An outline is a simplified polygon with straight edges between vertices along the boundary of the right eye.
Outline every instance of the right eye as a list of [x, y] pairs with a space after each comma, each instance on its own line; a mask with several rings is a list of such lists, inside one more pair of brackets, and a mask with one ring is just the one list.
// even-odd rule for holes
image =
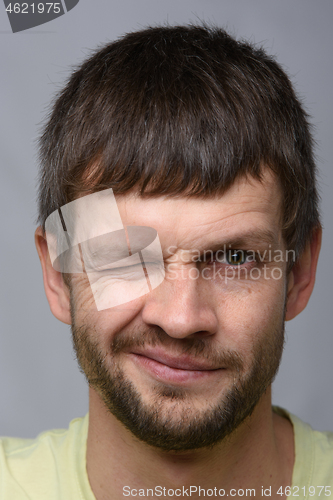
[[143, 270], [141, 263], [129, 266], [125, 266], [108, 268], [96, 269], [95, 271], [104, 275], [109, 275], [110, 277], [115, 276], [119, 277], [134, 274], [141, 273]]

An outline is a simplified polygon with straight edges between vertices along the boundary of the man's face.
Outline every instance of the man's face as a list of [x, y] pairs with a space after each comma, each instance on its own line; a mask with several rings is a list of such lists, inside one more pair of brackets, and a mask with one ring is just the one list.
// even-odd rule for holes
[[125, 304], [97, 312], [88, 281], [84, 275], [73, 275], [71, 285], [72, 327], [74, 343], [79, 362], [92, 388], [99, 394], [106, 406], [135, 436], [149, 444], [165, 450], [188, 450], [213, 445], [235, 430], [253, 410], [276, 374], [283, 348], [286, 289], [286, 264], [282, 258], [284, 247], [281, 231], [281, 191], [276, 178], [267, 170], [262, 181], [240, 179], [221, 197], [207, 200], [181, 197], [140, 198], [136, 195], [115, 196], [124, 226], [149, 226], [157, 230], [162, 247], [166, 272], [164, 282], [148, 294]]

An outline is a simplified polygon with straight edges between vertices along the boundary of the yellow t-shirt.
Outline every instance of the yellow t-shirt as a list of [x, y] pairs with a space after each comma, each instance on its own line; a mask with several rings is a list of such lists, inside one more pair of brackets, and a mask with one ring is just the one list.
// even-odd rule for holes
[[[35, 439], [4, 438], [0, 439], [0, 500], [96, 500], [90, 487], [86, 470], [86, 446], [88, 426], [88, 415], [71, 422], [68, 430], [53, 430], [42, 433]], [[299, 499], [333, 499], [333, 432], [324, 433], [316, 431], [296, 417], [275, 406], [274, 410], [290, 419], [294, 427], [295, 445], [295, 461], [291, 493], [288, 498]], [[272, 491], [272, 497], [277, 493]]]
[[74, 419], [70, 424], [69, 429], [62, 429], [43, 432], [35, 439], [4, 438], [0, 439], [0, 500], [96, 500], [89, 483], [86, 471], [86, 446], [88, 427], [88, 414], [83, 418]]
[[314, 431], [310, 426], [295, 416], [283, 409], [278, 407], [273, 407], [275, 412], [287, 418], [292, 422], [294, 431], [295, 453], [295, 459], [291, 489], [288, 499], [299, 500], [328, 500], [333, 500], [333, 432], [324, 432]]

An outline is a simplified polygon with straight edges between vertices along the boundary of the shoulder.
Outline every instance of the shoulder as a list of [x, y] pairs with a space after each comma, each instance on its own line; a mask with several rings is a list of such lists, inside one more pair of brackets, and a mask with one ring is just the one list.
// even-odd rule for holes
[[68, 429], [57, 429], [41, 433], [36, 439], [0, 438], [0, 463], [1, 499], [19, 500], [27, 498], [40, 499], [44, 498], [53, 499], [63, 498], [78, 489], [78, 477], [85, 468], [85, 456], [88, 421], [88, 415], [84, 418], [79, 418], [72, 421]]
[[[295, 457], [293, 477], [293, 485], [306, 489], [306, 494], [311, 494], [309, 490], [310, 486], [316, 488], [321, 485], [331, 487], [333, 495], [333, 432], [322, 432], [314, 430], [311, 426], [292, 414], [280, 408], [274, 407], [274, 411], [289, 419], [293, 425], [295, 448]], [[315, 491], [311, 488], [311, 492]], [[316, 490], [315, 494], [319, 493]]]

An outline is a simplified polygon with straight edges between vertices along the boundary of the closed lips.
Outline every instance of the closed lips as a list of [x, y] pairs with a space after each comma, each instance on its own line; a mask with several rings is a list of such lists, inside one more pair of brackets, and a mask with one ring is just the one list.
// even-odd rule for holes
[[148, 351], [142, 352], [136, 351], [132, 351], [132, 354], [139, 356], [145, 357], [152, 360], [167, 366], [171, 368], [182, 370], [193, 371], [212, 371], [217, 370], [223, 367], [213, 367], [207, 364], [207, 362], [201, 362], [188, 356], [181, 355], [179, 356], [173, 356], [163, 353], [156, 351]]

